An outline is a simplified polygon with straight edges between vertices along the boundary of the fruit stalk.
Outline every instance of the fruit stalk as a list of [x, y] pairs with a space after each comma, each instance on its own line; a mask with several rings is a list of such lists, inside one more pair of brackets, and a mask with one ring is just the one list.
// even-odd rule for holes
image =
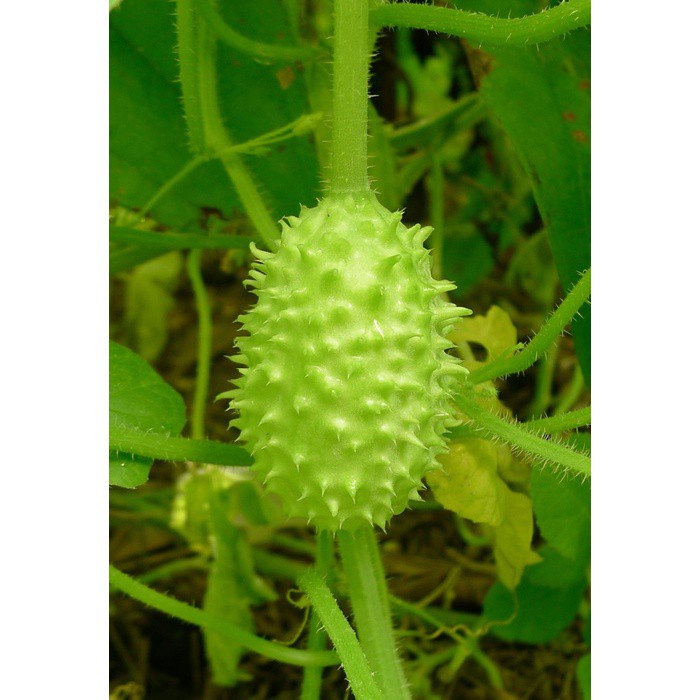
[[334, 0], [333, 90], [332, 141], [330, 163], [330, 194], [369, 192], [367, 168], [368, 75], [369, 71], [370, 37], [368, 0]]

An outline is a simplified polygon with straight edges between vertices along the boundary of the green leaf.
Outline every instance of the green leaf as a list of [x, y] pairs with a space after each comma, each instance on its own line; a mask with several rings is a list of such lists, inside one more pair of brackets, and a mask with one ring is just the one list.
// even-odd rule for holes
[[[141, 207], [167, 181], [191, 160], [182, 107], [174, 49], [176, 42], [171, 3], [167, 0], [124, 0], [118, 12], [110, 15], [110, 195], [118, 204], [133, 208]], [[241, 142], [280, 127], [308, 110], [303, 80], [298, 67], [264, 65], [221, 44], [219, 50], [219, 100], [224, 121], [234, 141]], [[295, 139], [281, 145], [266, 158], [250, 158], [247, 163], [264, 191], [275, 218], [297, 211], [300, 203], [312, 204], [319, 188], [318, 167], [313, 146], [305, 139]], [[228, 219], [239, 206], [238, 198], [221, 164], [212, 161], [201, 166], [169, 192], [154, 208], [153, 216], [162, 223], [177, 227], [191, 226], [199, 221], [201, 208], [218, 210]], [[247, 36], [272, 43], [284, 41], [289, 31], [281, 0], [241, 0], [221, 6], [222, 15], [231, 26]]]
[[[185, 424], [185, 405], [182, 397], [153, 370], [148, 363], [131, 350], [111, 341], [109, 347], [110, 374], [109, 379], [109, 396], [110, 400], [109, 421], [110, 426], [135, 428], [142, 431], [174, 435], [179, 435]], [[123, 452], [110, 452], [110, 484], [133, 489], [147, 480], [151, 461]]]
[[[541, 552], [543, 556], [542, 562], [526, 569], [521, 581], [513, 593], [500, 582], [496, 582], [489, 591], [484, 602], [484, 618], [488, 621], [505, 621], [515, 613], [517, 600], [517, 615], [508, 625], [493, 625], [491, 632], [503, 640], [539, 644], [551, 642], [574, 620], [587, 584], [578, 566], [552, 551], [546, 549]], [[556, 584], [547, 586], [542, 582]]]
[[589, 479], [583, 482], [579, 479], [556, 474], [547, 469], [535, 468], [531, 478], [531, 493], [536, 520], [541, 533], [549, 543], [565, 556], [575, 561], [586, 563], [590, 562], [591, 542], [591, 491]]
[[[488, 53], [472, 51], [471, 59], [479, 80], [480, 95], [496, 116], [513, 143], [529, 175], [540, 212], [548, 233], [562, 286], [565, 292], [577, 281], [578, 275], [590, 266], [590, 32], [580, 29], [562, 40], [555, 40], [538, 48], [502, 49]], [[573, 329], [577, 351], [584, 375], [590, 385], [590, 312], [586, 309], [584, 317], [574, 322]]]
[[579, 686], [581, 690], [584, 700], [591, 700], [591, 654], [589, 653], [579, 659], [577, 666], [576, 674]]

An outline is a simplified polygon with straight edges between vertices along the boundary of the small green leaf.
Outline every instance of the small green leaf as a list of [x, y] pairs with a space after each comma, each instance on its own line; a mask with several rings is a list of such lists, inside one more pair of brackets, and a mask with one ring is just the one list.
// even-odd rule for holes
[[[135, 428], [145, 432], [153, 432], [171, 435], [179, 435], [186, 422], [184, 401], [180, 395], [171, 387], [137, 354], [125, 347], [110, 341], [109, 348], [110, 375], [109, 380], [109, 395], [110, 401], [109, 420], [110, 426]], [[133, 489], [147, 480], [149, 467], [152, 461], [123, 452], [110, 454], [110, 484]]]

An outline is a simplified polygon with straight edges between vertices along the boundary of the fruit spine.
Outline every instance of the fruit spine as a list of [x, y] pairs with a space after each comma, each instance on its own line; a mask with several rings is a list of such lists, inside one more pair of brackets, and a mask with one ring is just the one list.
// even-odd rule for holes
[[257, 305], [239, 318], [248, 334], [237, 339], [241, 377], [233, 382], [237, 388], [227, 394], [238, 417], [231, 421], [255, 458], [254, 469], [270, 491], [280, 496], [290, 515], [303, 517], [322, 530], [353, 529], [366, 522], [384, 527], [388, 519], [406, 508], [410, 500], [420, 500], [421, 479], [429, 469], [439, 468], [435, 455], [446, 451], [443, 434], [452, 419], [450, 397], [457, 377], [467, 372], [447, 351], [452, 345], [445, 337], [457, 318], [470, 312], [445, 301], [442, 295], [455, 286], [432, 278], [428, 251], [422, 246], [431, 229], [402, 225], [400, 213], [389, 213], [372, 194], [332, 196], [282, 223], [281, 241], [275, 253], [252, 249], [259, 261], [254, 264], [249, 283], [258, 297]]

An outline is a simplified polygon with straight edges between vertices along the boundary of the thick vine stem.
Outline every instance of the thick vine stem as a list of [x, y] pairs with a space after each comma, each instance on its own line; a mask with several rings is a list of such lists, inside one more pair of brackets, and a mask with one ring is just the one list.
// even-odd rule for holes
[[368, 88], [370, 37], [368, 0], [334, 0], [333, 98], [332, 137], [330, 163], [330, 193], [336, 193], [369, 191], [367, 166]]
[[366, 526], [351, 532], [340, 530], [337, 536], [352, 606], [356, 628], [372, 669], [386, 697], [398, 700], [410, 700], [410, 694], [401, 663], [393, 631], [389, 596], [380, 556], [373, 528]]
[[248, 649], [280, 662], [300, 666], [333, 666], [338, 664], [338, 655], [331, 651], [310, 651], [296, 649], [263, 639], [232, 623], [223, 620], [194, 607], [151, 589], [110, 564], [109, 571], [109, 581], [112, 586], [133, 598], [164, 613], [183, 621], [201, 627], [207, 627], [229, 637], [235, 642]]
[[[211, 29], [197, 13], [197, 0], [177, 0], [177, 20], [178, 52], [183, 100], [192, 149], [196, 156], [225, 151], [234, 147], [224, 127], [219, 107], [216, 85], [216, 38]], [[278, 228], [262, 198], [249, 171], [238, 154], [231, 152], [221, 159], [225, 169], [240, 198], [242, 205], [261, 237], [269, 247], [274, 247], [278, 238]]]
[[[330, 576], [334, 558], [333, 541], [331, 535], [328, 531], [321, 531], [317, 533], [316, 548], [316, 559], [315, 568], [320, 577]], [[308, 667], [304, 669], [300, 700], [320, 700], [321, 694], [323, 667]], [[310, 617], [307, 649], [311, 651], [318, 651], [326, 648], [327, 640], [327, 635], [321, 627], [322, 623], [318, 611], [314, 609]]]
[[393, 696], [385, 696], [377, 685], [369, 665], [355, 634], [339, 607], [329, 588], [316, 571], [310, 569], [299, 578], [299, 586], [309, 598], [330, 637], [341, 660], [346, 676], [355, 696], [359, 700], [387, 700]]
[[523, 46], [546, 42], [573, 30], [591, 24], [591, 0], [569, 0], [556, 6], [526, 17], [509, 19], [495, 17], [478, 13], [423, 4], [393, 3], [380, 6], [372, 11], [371, 20], [374, 25], [389, 27], [403, 27], [438, 32], [467, 39], [476, 44], [488, 46]]

